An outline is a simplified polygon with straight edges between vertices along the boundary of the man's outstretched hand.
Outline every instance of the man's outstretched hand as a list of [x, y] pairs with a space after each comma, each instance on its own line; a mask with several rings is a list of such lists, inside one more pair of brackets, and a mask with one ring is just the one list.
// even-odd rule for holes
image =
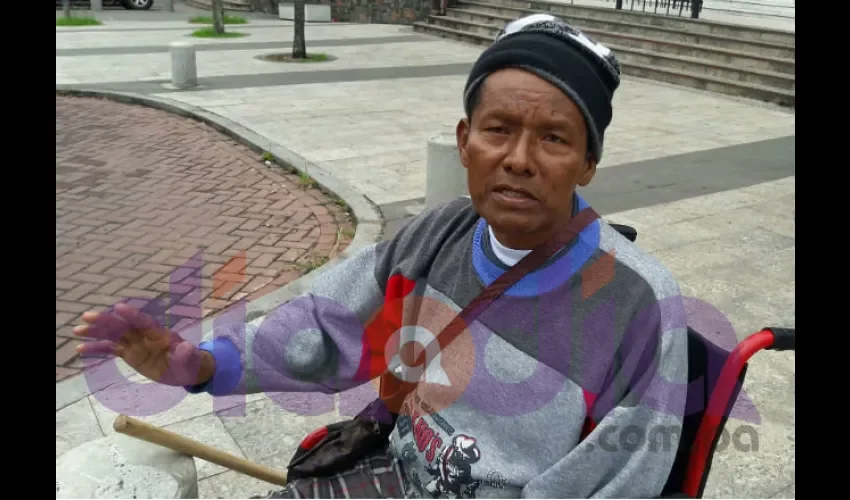
[[175, 333], [157, 324], [153, 318], [136, 309], [125, 304], [117, 304], [112, 312], [88, 312], [83, 315], [84, 324], [74, 328], [73, 333], [77, 336], [95, 339], [78, 346], [77, 350], [80, 354], [114, 355], [123, 359], [128, 365], [147, 378], [166, 385], [179, 386], [189, 386], [204, 383], [211, 379], [215, 368], [215, 362], [211, 354], [198, 348]]

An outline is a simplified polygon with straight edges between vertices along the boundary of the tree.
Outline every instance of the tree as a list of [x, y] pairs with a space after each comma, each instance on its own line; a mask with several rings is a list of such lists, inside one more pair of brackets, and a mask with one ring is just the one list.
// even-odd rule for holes
[[306, 59], [305, 23], [305, 0], [294, 0], [294, 35], [292, 53], [292, 59]]
[[[306, 50], [305, 23], [305, 0], [293, 0], [294, 16], [294, 32], [293, 47], [291, 57], [294, 59], [305, 59], [307, 55]], [[278, 4], [277, 0], [252, 0], [252, 6], [257, 10], [268, 13], [274, 14], [278, 14]]]
[[63, 0], [63, 7], [64, 17], [66, 18], [70, 18], [71, 16], [71, 0]]
[[213, 23], [214, 30], [216, 34], [220, 35], [224, 33], [225, 31], [223, 19], [224, 15], [223, 10], [223, 0], [212, 0], [211, 7], [212, 11]]

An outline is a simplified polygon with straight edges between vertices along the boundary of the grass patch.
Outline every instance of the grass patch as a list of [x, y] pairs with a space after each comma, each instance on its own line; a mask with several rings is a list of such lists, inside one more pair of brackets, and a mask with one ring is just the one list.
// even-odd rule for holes
[[322, 62], [335, 60], [335, 58], [325, 53], [308, 53], [305, 58], [293, 58], [291, 53], [275, 53], [273, 54], [268, 54], [257, 57], [261, 59], [272, 62], [286, 62], [299, 63]]
[[192, 33], [192, 36], [202, 38], [234, 38], [247, 36], [247, 33], [225, 32], [220, 34], [215, 32], [214, 27], [206, 27], [197, 30]]
[[62, 17], [56, 19], [56, 26], [89, 26], [100, 25], [103, 23], [99, 20], [91, 17]]
[[[247, 24], [248, 21], [242, 17], [225, 15], [223, 18], [223, 24]], [[214, 22], [212, 17], [204, 16], [198, 16], [190, 19], [188, 23], [197, 24], [208, 24], [212, 25]]]
[[265, 162], [267, 161], [272, 162], [275, 160], [274, 156], [269, 152], [264, 152], [262, 156], [262, 161]]
[[331, 198], [329, 202], [326, 203], [329, 205], [334, 205], [342, 209], [343, 211], [348, 212], [350, 211], [350, 208], [345, 201], [341, 199], [330, 193], [325, 193]]
[[305, 274], [310, 272], [320, 267], [329, 261], [329, 257], [325, 256], [315, 257], [296, 263], [296, 266]]
[[313, 188], [317, 186], [317, 182], [313, 179], [307, 174], [303, 172], [299, 172], [298, 176], [299, 178], [298, 183], [303, 187], [308, 188]]

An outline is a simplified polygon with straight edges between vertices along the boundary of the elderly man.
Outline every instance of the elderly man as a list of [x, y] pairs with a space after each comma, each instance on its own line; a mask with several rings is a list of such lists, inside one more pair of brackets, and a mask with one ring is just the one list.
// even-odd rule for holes
[[[509, 24], [473, 66], [463, 96], [466, 114], [456, 128], [460, 159], [468, 172], [469, 198], [461, 198], [418, 216], [390, 240], [368, 247], [317, 278], [311, 292], [274, 310], [259, 328], [231, 324], [197, 347], [124, 305], [109, 313], [88, 313], [75, 333], [98, 340], [81, 345], [81, 353], [114, 353], [151, 380], [217, 395], [256, 392], [338, 392], [361, 385], [400, 365], [396, 377], [416, 386], [404, 396], [386, 449], [336, 476], [298, 479], [272, 497], [452, 497], [552, 498], [657, 497], [671, 470], [676, 447], [652, 442], [653, 431], [680, 425], [684, 411], [687, 364], [685, 320], [677, 284], [668, 271], [599, 218], [575, 190], [590, 183], [603, 152], [604, 131], [612, 119], [612, 96], [619, 83], [619, 65], [610, 51], [556, 18], [538, 14]], [[436, 334], [458, 324], [450, 341], [430, 344]], [[427, 366], [412, 362], [418, 348]], [[523, 270], [536, 257], [540, 264]]]

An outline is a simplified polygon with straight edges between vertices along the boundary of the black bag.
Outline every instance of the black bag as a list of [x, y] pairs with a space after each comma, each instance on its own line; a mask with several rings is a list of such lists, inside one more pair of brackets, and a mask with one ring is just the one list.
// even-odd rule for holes
[[377, 398], [352, 419], [328, 425], [317, 430], [303, 440], [294, 454], [288, 466], [288, 477], [289, 481], [301, 478], [329, 476], [351, 468], [361, 459], [378, 452], [387, 446], [389, 436], [394, 428], [398, 415], [388, 410], [382, 399]]
[[[384, 449], [399, 415], [390, 409], [384, 401], [391, 401], [393, 408], [401, 408], [400, 404], [415, 388], [416, 384], [402, 381], [392, 373], [385, 373], [380, 380], [380, 396], [352, 419], [322, 427], [305, 438], [299, 446], [288, 466], [288, 478], [292, 480], [301, 478], [329, 476], [351, 468], [362, 459]], [[553, 239], [530, 253], [486, 288], [438, 334], [432, 343], [438, 343], [441, 351], [464, 330], [464, 325], [471, 323], [481, 312], [512, 285], [544, 263], [579, 234], [587, 226], [599, 217], [590, 206], [573, 216], [563, 232]], [[423, 349], [413, 366], [424, 365], [426, 353], [431, 349]]]

